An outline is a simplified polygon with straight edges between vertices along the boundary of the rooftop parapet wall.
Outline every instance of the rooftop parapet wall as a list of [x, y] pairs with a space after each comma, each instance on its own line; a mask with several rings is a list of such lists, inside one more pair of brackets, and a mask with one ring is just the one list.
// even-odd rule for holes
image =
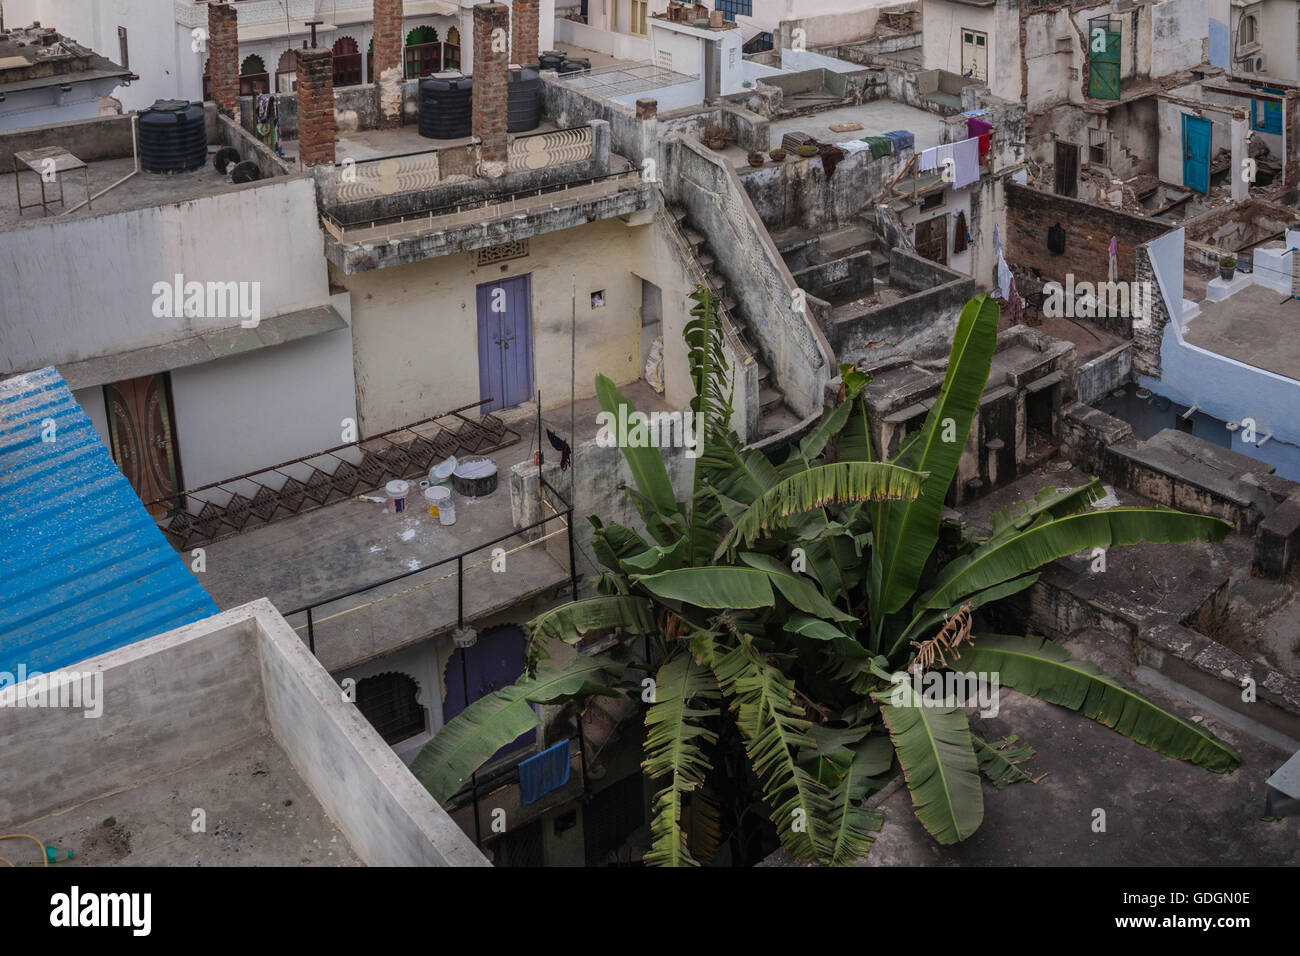
[[824, 386], [832, 377], [835, 361], [833, 349], [807, 311], [796, 311], [798, 287], [735, 172], [719, 155], [678, 134], [670, 141], [670, 162], [664, 176], [670, 199], [686, 207], [691, 222], [706, 235], [718, 258], [715, 268], [725, 278], [749, 321], [749, 331], [770, 363], [773, 376], [788, 405], [801, 418], [821, 411]]

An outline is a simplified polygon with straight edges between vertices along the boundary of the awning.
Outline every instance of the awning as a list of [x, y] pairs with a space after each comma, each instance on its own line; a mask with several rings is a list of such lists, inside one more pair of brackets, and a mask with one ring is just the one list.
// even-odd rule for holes
[[247, 329], [237, 326], [205, 332], [172, 342], [146, 348], [101, 356], [57, 366], [68, 387], [74, 390], [103, 385], [212, 361], [344, 328], [348, 324], [333, 306], [323, 306], [262, 319], [256, 328]]

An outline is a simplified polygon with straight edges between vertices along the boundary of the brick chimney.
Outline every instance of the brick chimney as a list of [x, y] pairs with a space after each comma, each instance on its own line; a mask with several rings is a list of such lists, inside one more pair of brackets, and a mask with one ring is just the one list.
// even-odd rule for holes
[[378, 87], [381, 124], [388, 127], [400, 125], [401, 119], [403, 69], [402, 54], [403, 0], [373, 0], [373, 16], [374, 44], [372, 57], [374, 81]]
[[335, 140], [336, 130], [333, 88], [333, 53], [328, 49], [313, 47], [296, 49], [299, 147], [300, 161], [304, 168], [335, 161]]
[[510, 8], [498, 1], [474, 5], [472, 128], [473, 135], [481, 141], [481, 156], [487, 175], [502, 171], [508, 155], [507, 114], [509, 52], [508, 48]]
[[208, 72], [210, 79], [211, 94], [219, 110], [232, 117], [238, 112], [239, 72], [238, 26], [236, 7], [226, 2], [211, 2], [208, 6]]
[[513, 62], [522, 66], [537, 65], [539, 57], [539, 0], [513, 0], [512, 17], [512, 40], [511, 47]]

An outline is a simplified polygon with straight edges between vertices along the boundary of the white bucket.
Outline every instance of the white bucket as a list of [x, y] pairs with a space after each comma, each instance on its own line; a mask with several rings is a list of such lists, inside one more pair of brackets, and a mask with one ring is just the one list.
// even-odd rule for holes
[[455, 523], [455, 512], [450, 489], [442, 486], [432, 486], [424, 491], [424, 496], [429, 508], [429, 515], [438, 517], [442, 525], [450, 525]]
[[405, 512], [409, 490], [409, 483], [402, 480], [394, 480], [387, 483], [385, 487], [386, 494], [389, 500], [389, 507], [396, 513]]

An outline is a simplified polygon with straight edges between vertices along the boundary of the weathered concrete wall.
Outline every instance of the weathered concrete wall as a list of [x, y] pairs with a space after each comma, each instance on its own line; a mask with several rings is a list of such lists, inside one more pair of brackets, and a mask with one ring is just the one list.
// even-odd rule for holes
[[855, 315], [841, 316], [825, 324], [824, 328], [840, 362], [878, 362], [897, 356], [910, 356], [938, 349], [951, 340], [962, 307], [974, 294], [974, 281], [937, 264], [895, 248], [890, 254], [890, 284], [914, 292], [902, 300]]
[[[13, 156], [15, 152], [51, 146], [61, 146], [85, 162], [131, 157], [133, 149], [133, 117], [129, 115], [98, 117], [55, 124], [0, 131], [0, 172], [11, 173], [13, 169]], [[31, 178], [31, 174], [24, 172], [24, 179]], [[6, 186], [12, 189], [12, 183], [7, 181]]]
[[[620, 385], [640, 377], [642, 278], [653, 282], [663, 290], [665, 358], [671, 392], [679, 398], [686, 385], [681, 336], [687, 313], [686, 282], [679, 259], [665, 252], [660, 231], [654, 226], [630, 226], [615, 218], [530, 238], [527, 256], [479, 267], [475, 253], [461, 253], [348, 276], [332, 269], [333, 279], [351, 292], [359, 426], [363, 435], [384, 431], [480, 399], [477, 293], [478, 285], [531, 274], [533, 389], [541, 389], [544, 406], [568, 399], [570, 388], [570, 325], [574, 275], [577, 283], [577, 399], [594, 396], [594, 376], [603, 373]], [[590, 294], [604, 290], [604, 306], [592, 307]]]
[[0, 822], [16, 824], [120, 790], [129, 789], [139, 780], [178, 769], [265, 731], [266, 717], [260, 694], [258, 635], [254, 622], [231, 619], [219, 628], [202, 621], [88, 660], [69, 670], [102, 673], [102, 717], [88, 720], [81, 709], [0, 707], [0, 743], [6, 758], [0, 762]]
[[820, 264], [807, 267], [792, 273], [797, 285], [808, 293], [821, 299], [834, 299], [869, 294], [874, 286], [872, 251], [867, 250]]
[[487, 866], [485, 858], [383, 741], [355, 705], [344, 701], [337, 685], [269, 602], [264, 600], [244, 607], [259, 612], [260, 681], [265, 697], [266, 720], [294, 766], [362, 859], [371, 866]]
[[864, 149], [849, 155], [835, 167], [831, 179], [827, 179], [822, 161], [819, 157], [804, 158], [793, 156], [778, 164], [769, 163], [760, 168], [743, 171], [740, 175], [741, 182], [768, 230], [775, 231], [797, 226], [814, 232], [835, 227], [858, 218], [864, 209], [876, 200], [914, 154], [912, 149], [874, 159], [869, 150]]
[[726, 281], [747, 324], [750, 340], [757, 343], [777, 385], [784, 393], [787, 405], [801, 418], [821, 411], [823, 387], [833, 374], [834, 354], [824, 335], [807, 315], [795, 311], [797, 286], [734, 171], [720, 157], [698, 144], [676, 135], [671, 141], [665, 181], [669, 197], [687, 209], [692, 224], [706, 236], [717, 259], [716, 268]]
[[329, 288], [320, 250], [320, 230], [311, 180], [303, 175], [265, 180], [162, 205], [71, 220], [35, 219], [0, 235], [0, 257], [23, 280], [24, 295], [0, 298], [0, 374], [75, 361], [182, 340], [195, 334], [239, 325], [239, 317], [154, 315], [155, 282], [172, 283], [177, 273], [186, 281], [259, 283], [261, 318], [327, 305]]
[[1132, 362], [1133, 348], [1130, 343], [1124, 343], [1078, 367], [1076, 386], [1079, 402], [1085, 405], [1091, 405], [1111, 391], [1131, 381], [1133, 375]]

